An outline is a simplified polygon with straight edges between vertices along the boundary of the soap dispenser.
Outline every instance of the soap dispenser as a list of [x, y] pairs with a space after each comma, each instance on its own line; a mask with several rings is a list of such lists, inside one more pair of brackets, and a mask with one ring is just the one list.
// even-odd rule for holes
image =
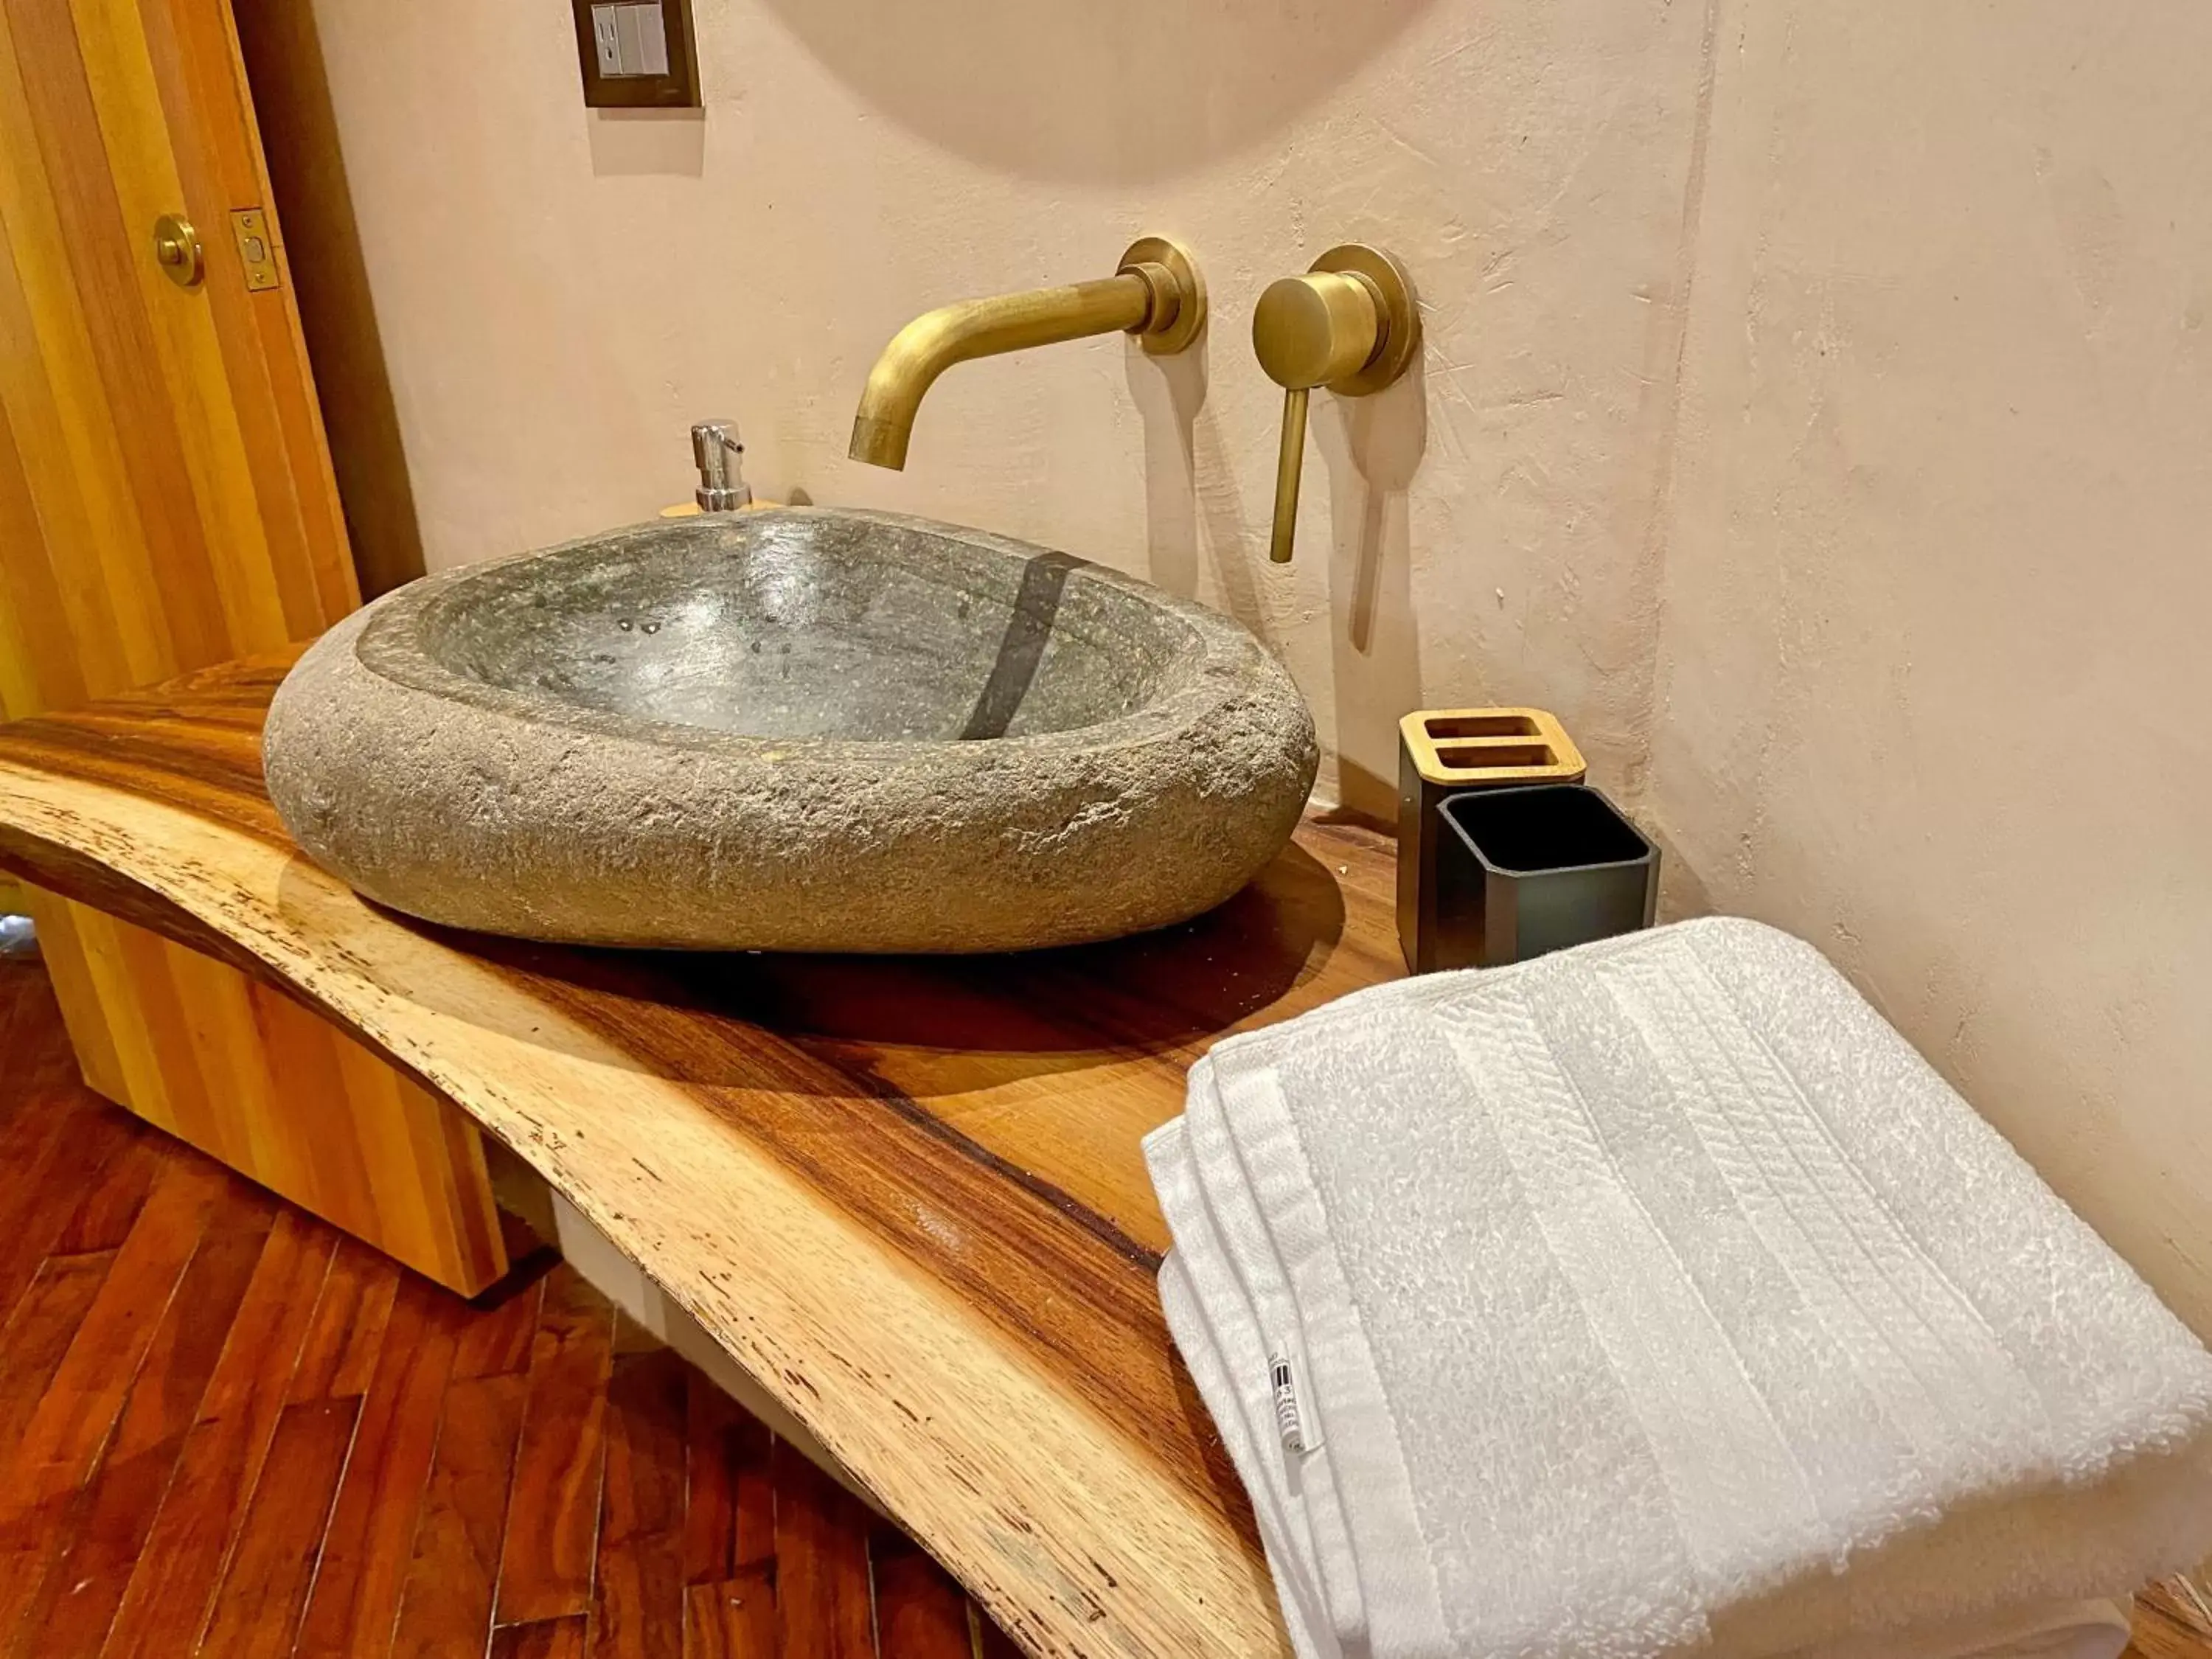
[[717, 419], [697, 422], [690, 428], [695, 460], [701, 477], [694, 496], [699, 511], [708, 513], [732, 512], [753, 505], [753, 498], [742, 474], [744, 447], [734, 420]]

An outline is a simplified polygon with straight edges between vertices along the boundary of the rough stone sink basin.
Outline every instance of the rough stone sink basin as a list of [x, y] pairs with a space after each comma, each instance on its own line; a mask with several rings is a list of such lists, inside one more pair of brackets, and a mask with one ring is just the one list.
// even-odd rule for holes
[[656, 523], [411, 583], [334, 629], [305, 654], [276, 696], [264, 738], [267, 786], [287, 828], [315, 860], [382, 904], [440, 923], [536, 939], [609, 945], [859, 951], [997, 951], [1091, 940], [1180, 921], [1228, 898], [1285, 844], [1313, 780], [1316, 757], [1311, 719], [1285, 671], [1236, 622], [1073, 556], [974, 531], [858, 510], [783, 509]]

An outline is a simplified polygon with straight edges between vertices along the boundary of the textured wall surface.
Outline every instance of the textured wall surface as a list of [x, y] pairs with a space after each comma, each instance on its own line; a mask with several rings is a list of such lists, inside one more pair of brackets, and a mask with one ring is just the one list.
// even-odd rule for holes
[[1676, 907], [1750, 912], [1818, 942], [2200, 1330], [2212, 1329], [2212, 102], [2203, 94], [2212, 12], [2130, 1], [2088, 9], [2043, 1], [1996, 10], [1731, 2], [1723, 27], [1664, 567], [1660, 703], [1644, 801], [1674, 848]]
[[[1045, 541], [1224, 608], [1279, 647], [1315, 708], [1326, 756], [1321, 792], [1372, 811], [1386, 805], [1396, 716], [1413, 706], [1521, 700], [1553, 707], [1669, 846], [1669, 908], [1746, 910], [1819, 942], [2200, 1328], [2212, 1329], [2212, 787], [2207, 768], [2212, 601], [2212, 102], [2201, 95], [2212, 12], [2140, 1], [1984, 9], [1734, 0], [698, 0], [704, 117], [585, 112], [566, 9], [539, 1], [316, 0], [335, 109], [429, 563], [440, 567], [635, 520], [689, 493], [688, 421], [735, 414], [763, 493], [902, 508]], [[926, 403], [903, 476], [844, 459], [851, 409], [874, 352], [918, 310], [964, 295], [1103, 274], [1127, 239], [1152, 229], [1188, 239], [1205, 263], [1217, 320], [1200, 352], [1158, 363], [1117, 337], [956, 368]], [[1249, 356], [1249, 307], [1266, 283], [1355, 235], [1392, 246], [1416, 272], [1429, 331], [1421, 371], [1365, 404], [1318, 400], [1297, 563], [1264, 559], [1279, 398]]]

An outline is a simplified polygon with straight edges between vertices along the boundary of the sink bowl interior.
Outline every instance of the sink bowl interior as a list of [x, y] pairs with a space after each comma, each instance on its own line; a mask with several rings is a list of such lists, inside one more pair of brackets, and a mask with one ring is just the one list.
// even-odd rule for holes
[[915, 530], [855, 536], [841, 519], [813, 516], [769, 522], [739, 544], [720, 535], [668, 535], [617, 551], [588, 547], [487, 568], [446, 587], [413, 618], [412, 646], [449, 672], [478, 684], [605, 714], [677, 724], [753, 737], [909, 742], [961, 740], [1065, 732], [1127, 715], [1159, 696], [1191, 647], [1192, 629], [1172, 614], [1115, 587], [1068, 580], [1080, 562], [1045, 551], [1025, 562], [976, 557], [958, 543]]

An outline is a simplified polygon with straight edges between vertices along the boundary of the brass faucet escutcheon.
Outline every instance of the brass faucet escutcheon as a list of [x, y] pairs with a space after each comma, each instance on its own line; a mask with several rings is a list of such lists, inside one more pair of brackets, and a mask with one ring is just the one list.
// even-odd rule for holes
[[894, 469], [903, 468], [914, 421], [926, 392], [945, 368], [967, 360], [1116, 331], [1137, 334], [1147, 354], [1162, 355], [1182, 351], [1198, 337], [1206, 316], [1205, 284], [1188, 250], [1166, 238], [1146, 235], [1126, 249], [1114, 276], [955, 303], [925, 313], [898, 331], [873, 366], [855, 416], [849, 449], [851, 459]]
[[1303, 275], [1279, 279], [1265, 290], [1253, 314], [1253, 349], [1265, 373], [1286, 390], [1270, 544], [1270, 559], [1285, 563], [1291, 558], [1310, 389], [1322, 386], [1345, 396], [1366, 396], [1400, 380], [1412, 362], [1419, 343], [1419, 317], [1410, 280], [1394, 256], [1363, 244], [1346, 244], [1328, 250]]

